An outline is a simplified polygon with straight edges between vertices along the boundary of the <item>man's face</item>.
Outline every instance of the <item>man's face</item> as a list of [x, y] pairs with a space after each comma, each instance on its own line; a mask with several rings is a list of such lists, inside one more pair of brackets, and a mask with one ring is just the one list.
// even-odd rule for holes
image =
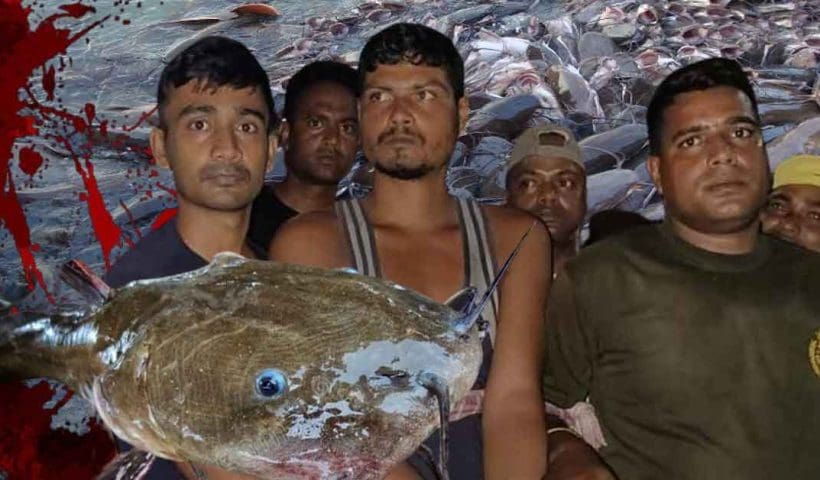
[[664, 112], [660, 156], [651, 156], [648, 165], [651, 176], [663, 195], [666, 209], [672, 219], [695, 231], [708, 234], [734, 233], [749, 226], [757, 220], [760, 209], [764, 204], [769, 183], [769, 171], [761, 134], [749, 99], [739, 90], [727, 87], [718, 87], [680, 94]]
[[769, 197], [768, 204], [761, 214], [762, 229], [764, 233], [770, 234], [813, 251], [820, 252], [820, 187], [809, 185], [784, 185], [774, 190]]
[[586, 179], [583, 169], [574, 161], [559, 157], [528, 156], [510, 170], [508, 183], [508, 200], [510, 205], [529, 212], [541, 218], [546, 224], [554, 241], [558, 243], [565, 243], [574, 239], [586, 213], [586, 198], [585, 185]]
[[375, 71], [367, 73], [360, 101], [360, 121], [363, 149], [367, 158], [374, 163], [379, 171], [400, 179], [416, 179], [445, 166], [453, 150], [457, 136], [466, 121], [469, 106], [465, 97], [455, 102], [454, 93], [443, 68], [420, 65], [398, 64], [394, 65], [378, 65]]
[[284, 124], [282, 134], [282, 144], [285, 151], [285, 160], [289, 173], [309, 184], [335, 186], [351, 168], [358, 146], [359, 137], [356, 104], [356, 98], [350, 90], [338, 84], [329, 82], [316, 84], [305, 91], [298, 99], [292, 121]]
[[258, 89], [250, 87], [238, 89], [229, 86], [203, 89], [198, 81], [192, 81], [180, 87], [171, 89], [164, 112], [166, 130], [154, 129], [151, 135], [151, 146], [158, 164], [172, 168], [180, 203], [187, 202], [210, 210], [229, 211], [242, 210], [250, 204], [261, 188], [266, 170], [270, 166], [277, 144], [276, 135], [268, 135], [267, 127], [270, 120], [263, 95]]

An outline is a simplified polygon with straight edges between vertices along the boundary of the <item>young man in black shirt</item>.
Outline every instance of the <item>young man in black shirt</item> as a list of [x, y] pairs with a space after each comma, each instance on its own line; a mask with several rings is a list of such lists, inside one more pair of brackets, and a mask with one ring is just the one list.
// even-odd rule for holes
[[[277, 145], [277, 123], [268, 77], [253, 55], [241, 43], [222, 37], [205, 37], [186, 48], [165, 67], [160, 78], [157, 97], [160, 125], [151, 132], [150, 141], [157, 163], [172, 170], [178, 196], [178, 212], [175, 218], [147, 236], [133, 249], [122, 256], [104, 278], [115, 289], [133, 280], [161, 277], [190, 271], [205, 266], [217, 252], [228, 251], [253, 256], [246, 239], [252, 201], [262, 187], [265, 171], [271, 167]], [[205, 466], [194, 467], [157, 459], [146, 479], [179, 478], [181, 472], [194, 479], [194, 468], [206, 472], [210, 479], [240, 477]]]
[[259, 258], [266, 258], [270, 242], [280, 225], [299, 213], [332, 209], [338, 183], [351, 168], [359, 145], [357, 111], [357, 77], [355, 71], [347, 65], [330, 61], [319, 61], [306, 65], [289, 80], [286, 93], [283, 124], [280, 138], [288, 175], [283, 182], [266, 185], [253, 202], [248, 238], [248, 242]]

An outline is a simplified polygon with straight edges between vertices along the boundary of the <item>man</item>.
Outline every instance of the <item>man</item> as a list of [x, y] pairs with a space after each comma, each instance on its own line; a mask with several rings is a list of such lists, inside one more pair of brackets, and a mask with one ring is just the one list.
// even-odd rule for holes
[[[363, 201], [351, 200], [337, 204], [337, 213], [320, 212], [299, 216], [280, 229], [269, 251], [274, 260], [332, 268], [355, 267], [364, 274], [381, 276], [443, 302], [467, 284], [486, 290], [497, 270], [529, 228], [530, 232], [484, 316], [490, 326], [484, 341], [486, 359], [471, 398], [479, 408], [459, 413], [463, 418], [450, 424], [450, 477], [456, 479], [539, 479], [545, 474], [546, 448], [543, 407], [539, 382], [542, 320], [550, 278], [549, 239], [545, 228], [523, 212], [462, 202], [448, 195], [445, 184], [446, 167], [458, 135], [466, 123], [469, 106], [464, 94], [463, 62], [448, 37], [421, 25], [396, 24], [372, 37], [361, 52], [359, 65], [360, 93], [359, 122], [364, 153], [376, 168], [372, 193]], [[424, 460], [431, 455], [417, 455], [410, 461], [426, 479], [436, 477]], [[433, 458], [438, 458], [437, 434], [425, 443]], [[414, 477], [405, 464], [395, 472], [396, 477]]]
[[536, 215], [546, 224], [551, 236], [553, 251], [553, 278], [561, 270], [566, 261], [574, 257], [578, 252], [580, 240], [580, 231], [586, 212], [586, 176], [580, 149], [573, 135], [569, 130], [557, 125], [546, 125], [529, 128], [519, 136], [507, 161], [508, 167], [506, 182], [508, 204]]
[[285, 98], [284, 117], [280, 139], [287, 168], [287, 177], [283, 182], [265, 186], [254, 201], [251, 213], [248, 242], [259, 258], [266, 258], [271, 239], [281, 224], [301, 212], [332, 209], [338, 183], [350, 169], [358, 148], [357, 91], [357, 78], [355, 70], [345, 64], [329, 61], [319, 61], [306, 65], [288, 81]]
[[607, 445], [599, 451], [621, 479], [727, 479], [818, 478], [820, 458], [814, 450], [820, 442], [820, 323], [820, 257], [776, 239], [759, 234], [758, 216], [767, 196], [769, 175], [753, 90], [740, 65], [728, 59], [711, 59], [677, 70], [659, 85], [648, 110], [650, 149], [649, 170], [664, 199], [668, 219], [661, 225], [641, 226], [591, 246], [566, 265], [551, 294], [547, 328], [547, 363], [544, 386], [547, 399], [565, 408], [589, 395], [600, 418]]
[[[133, 249], [123, 255], [108, 273], [104, 280], [113, 287], [119, 287], [133, 280], [159, 277], [187, 272], [205, 266], [217, 252], [228, 251], [253, 256], [245, 241], [252, 201], [262, 187], [265, 171], [271, 167], [277, 145], [276, 133], [277, 121], [267, 75], [254, 57], [241, 43], [222, 37], [204, 37], [180, 52], [165, 68], [160, 77], [157, 96], [160, 125], [151, 131], [150, 142], [157, 163], [172, 170], [178, 196], [178, 212], [175, 218], [147, 236]], [[204, 471], [209, 479], [240, 478], [207, 466], [177, 465], [158, 459], [147, 477], [156, 479], [179, 478], [179, 470], [188, 478], [201, 478]]]
[[815, 252], [820, 252], [820, 156], [812, 155], [797, 155], [782, 162], [775, 171], [774, 176], [773, 190], [769, 197], [768, 205], [761, 214], [762, 231]]

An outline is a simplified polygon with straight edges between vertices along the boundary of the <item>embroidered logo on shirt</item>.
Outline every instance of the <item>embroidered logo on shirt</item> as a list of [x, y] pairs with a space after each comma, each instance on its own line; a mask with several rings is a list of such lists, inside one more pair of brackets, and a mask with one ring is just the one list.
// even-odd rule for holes
[[808, 352], [809, 356], [809, 361], [812, 368], [815, 374], [820, 378], [820, 328], [815, 332], [815, 336], [810, 340]]

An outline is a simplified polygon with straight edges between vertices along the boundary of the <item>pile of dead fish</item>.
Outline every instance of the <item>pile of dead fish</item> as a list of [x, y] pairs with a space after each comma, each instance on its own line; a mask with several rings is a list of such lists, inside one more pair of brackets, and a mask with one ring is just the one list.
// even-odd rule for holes
[[[820, 60], [820, 5], [810, 1], [753, 3], [722, 0], [698, 0], [643, 2], [629, 0], [622, 2], [581, 2], [569, 5], [564, 15], [542, 19], [532, 11], [535, 4], [525, 7], [516, 2], [470, 7], [460, 15], [470, 22], [454, 23], [456, 16], [422, 17], [422, 21], [452, 37], [465, 61], [466, 88], [472, 111], [470, 120], [451, 161], [448, 183], [454, 194], [474, 197], [491, 203], [504, 201], [505, 160], [517, 135], [528, 127], [554, 121], [572, 129], [580, 140], [587, 172], [589, 214], [612, 208], [635, 211], [655, 220], [664, 216], [660, 197], [644, 167], [648, 153], [645, 114], [655, 86], [669, 73], [692, 62], [713, 57], [735, 58], [746, 67], [757, 93], [772, 166], [794, 153], [820, 150], [820, 84], [817, 65]], [[346, 185], [357, 193], [366, 191], [366, 175], [357, 170]], [[499, 8], [519, 10], [513, 14], [497, 15]], [[367, 163], [361, 162], [359, 170], [367, 169]]]

